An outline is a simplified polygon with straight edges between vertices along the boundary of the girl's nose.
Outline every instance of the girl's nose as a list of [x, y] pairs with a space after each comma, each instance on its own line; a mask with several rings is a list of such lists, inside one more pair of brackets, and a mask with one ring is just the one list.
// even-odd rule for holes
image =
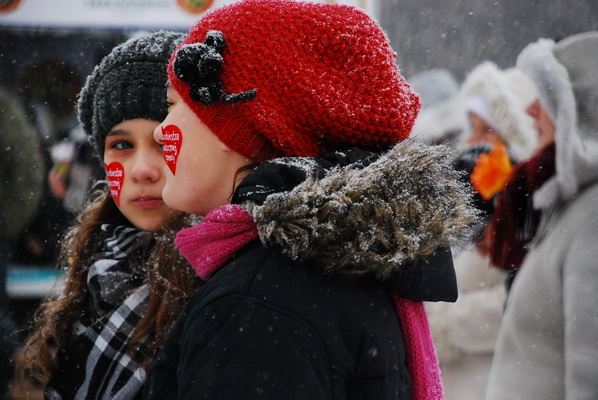
[[540, 103], [539, 100], [536, 100], [530, 104], [526, 109], [527, 114], [536, 119], [539, 114]]
[[162, 144], [162, 135], [163, 137], [162, 130], [162, 124], [160, 124], [154, 129], [153, 133], [153, 137], [156, 142], [160, 144]]
[[162, 158], [155, 154], [151, 154], [150, 152], [140, 152], [135, 158], [131, 171], [131, 177], [136, 182], [143, 182], [147, 181], [152, 182], [156, 182], [160, 180], [163, 164]]

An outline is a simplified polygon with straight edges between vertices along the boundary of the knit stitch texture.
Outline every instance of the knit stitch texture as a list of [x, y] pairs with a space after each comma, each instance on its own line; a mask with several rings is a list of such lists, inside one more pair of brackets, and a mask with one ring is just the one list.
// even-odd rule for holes
[[177, 235], [175, 243], [181, 253], [190, 263], [200, 278], [207, 281], [217, 269], [232, 258], [235, 252], [254, 239], [258, 237], [256, 225], [250, 215], [240, 205], [227, 205], [215, 209], [206, 215], [203, 222], [193, 227], [181, 230]]
[[[219, 8], [205, 15], [191, 30], [189, 35], [171, 58], [168, 71], [171, 84], [200, 119], [224, 143], [234, 151], [256, 162], [283, 156], [316, 156], [324, 152], [357, 146], [365, 149], [383, 150], [408, 137], [420, 106], [420, 100], [400, 74], [388, 38], [377, 23], [356, 7], [284, 0], [250, 0]], [[193, 59], [192, 51], [196, 51], [197, 67], [185, 66], [184, 73], [175, 74], [176, 58]], [[225, 43], [220, 57], [215, 50], [220, 49], [220, 41], [214, 43], [214, 31], [221, 32]], [[191, 98], [204, 99], [201, 93], [220, 93], [220, 101], [211, 102], [214, 96], [208, 96], [209, 104]], [[233, 105], [225, 100], [238, 94], [247, 94]], [[218, 82], [213, 82], [216, 71], [220, 73]], [[278, 30], [283, 30], [284, 34], [272, 34]]]
[[409, 300], [393, 295], [393, 299], [399, 318], [403, 332], [407, 357], [407, 366], [411, 377], [412, 393], [413, 400], [442, 400], [444, 396], [440, 369], [430, 330], [426, 312], [423, 303]]
[[161, 31], [144, 36], [131, 39], [118, 46], [97, 65], [79, 94], [78, 107], [78, 117], [86, 134], [94, 146], [97, 156], [103, 160], [105, 138], [109, 131], [116, 125], [126, 120], [141, 118], [160, 122], [167, 116], [166, 87], [166, 72], [168, 59], [175, 47], [185, 36], [181, 33]]

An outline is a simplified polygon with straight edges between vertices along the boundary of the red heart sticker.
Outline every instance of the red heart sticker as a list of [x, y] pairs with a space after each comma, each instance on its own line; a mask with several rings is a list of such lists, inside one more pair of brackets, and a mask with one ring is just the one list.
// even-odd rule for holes
[[165, 161], [168, 166], [173, 174], [174, 176], [176, 173], [176, 165], [178, 157], [182, 143], [182, 132], [177, 126], [173, 125], [169, 125], [162, 128], [162, 133], [163, 153]]
[[120, 207], [120, 195], [124, 179], [124, 168], [119, 162], [113, 162], [105, 166], [108, 182], [110, 192], [116, 204], [116, 205]]

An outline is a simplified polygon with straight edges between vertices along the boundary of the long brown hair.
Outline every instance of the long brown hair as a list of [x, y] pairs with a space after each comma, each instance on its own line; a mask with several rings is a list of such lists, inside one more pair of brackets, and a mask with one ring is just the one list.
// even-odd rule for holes
[[[26, 372], [43, 384], [47, 383], [51, 377], [55, 367], [56, 352], [64, 347], [64, 335], [71, 331], [70, 326], [79, 319], [89, 296], [87, 285], [87, 270], [89, 260], [97, 249], [96, 237], [102, 224], [110, 223], [119, 224], [130, 224], [115, 205], [107, 190], [103, 188], [95, 193], [90, 203], [78, 218], [77, 224], [68, 230], [61, 243], [60, 264], [68, 271], [62, 296], [57, 299], [49, 299], [44, 302], [36, 313], [32, 333], [26, 341], [23, 353]], [[129, 350], [147, 334], [153, 338], [150, 348], [150, 354], [163, 343], [168, 333], [190, 296], [199, 285], [199, 281], [191, 267], [180, 255], [174, 245], [174, 237], [179, 230], [189, 226], [196, 222], [193, 216], [180, 212], [158, 230], [148, 236], [146, 257], [142, 260], [146, 272], [145, 279], [150, 289], [150, 295], [147, 307], [143, 316], [135, 328], [133, 336], [129, 345]]]

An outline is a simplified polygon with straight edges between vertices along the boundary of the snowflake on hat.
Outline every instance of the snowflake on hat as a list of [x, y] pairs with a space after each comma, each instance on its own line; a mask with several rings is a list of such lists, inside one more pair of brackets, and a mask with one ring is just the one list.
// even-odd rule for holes
[[223, 65], [223, 58], [221, 54], [225, 47], [225, 39], [223, 33], [219, 31], [214, 30], [207, 33], [205, 42], [183, 45], [178, 49], [174, 63], [174, 72], [178, 79], [189, 83], [189, 94], [192, 99], [205, 105], [209, 105], [218, 100], [229, 104], [250, 99], [255, 96], [257, 90], [253, 89], [248, 91], [235, 94], [228, 94], [224, 92], [222, 83], [218, 81]]

